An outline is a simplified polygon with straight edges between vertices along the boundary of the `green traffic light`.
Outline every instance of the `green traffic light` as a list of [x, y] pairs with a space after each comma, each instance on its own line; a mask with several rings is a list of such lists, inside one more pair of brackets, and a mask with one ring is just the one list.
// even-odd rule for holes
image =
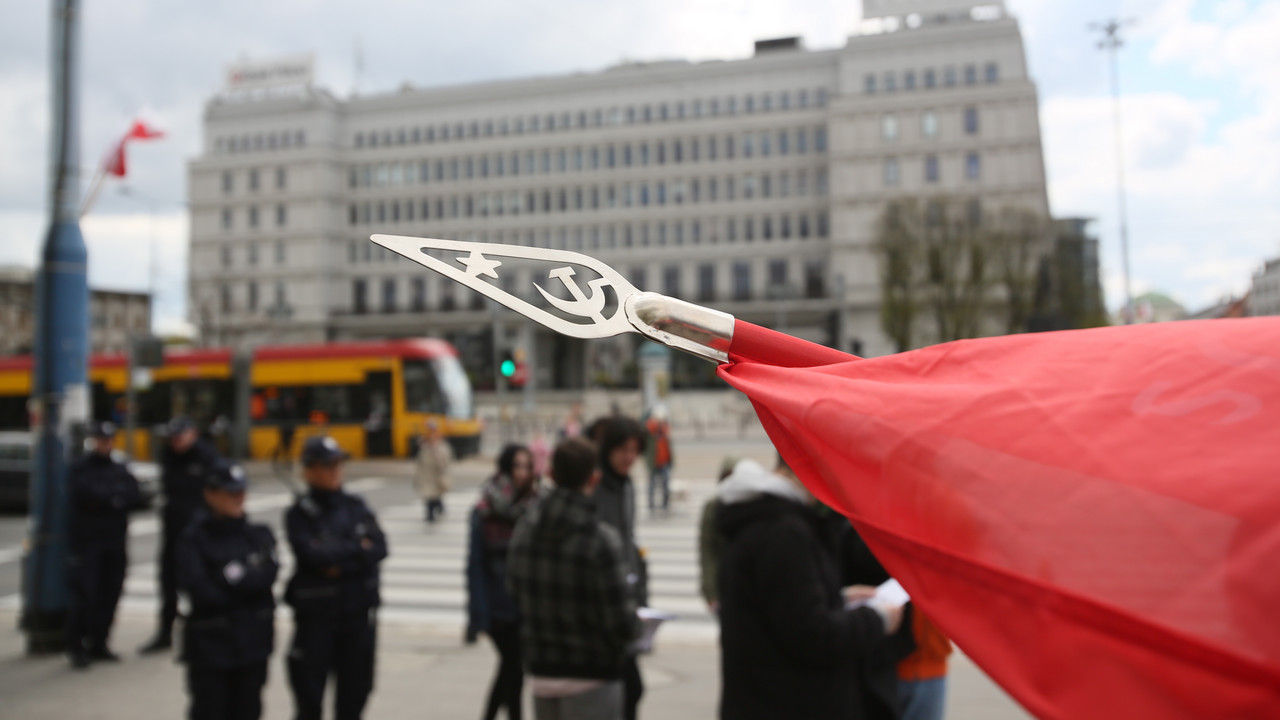
[[515, 360], [509, 359], [504, 359], [500, 366], [500, 371], [503, 377], [510, 378], [514, 375], [516, 368]]

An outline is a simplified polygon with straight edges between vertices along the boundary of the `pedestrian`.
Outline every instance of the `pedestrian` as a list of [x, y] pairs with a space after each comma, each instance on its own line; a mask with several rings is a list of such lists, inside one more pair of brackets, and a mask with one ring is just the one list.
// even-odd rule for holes
[[520, 613], [522, 647], [538, 720], [620, 720], [624, 711], [623, 674], [629, 652], [641, 629], [627, 578], [628, 567], [621, 538], [616, 530], [599, 519], [591, 499], [601, 480], [595, 448], [581, 437], [560, 442], [553, 454], [550, 474], [555, 487], [517, 524], [509, 550], [508, 582]]
[[379, 565], [388, 555], [388, 545], [374, 513], [361, 498], [343, 490], [342, 463], [349, 457], [330, 436], [316, 436], [306, 439], [300, 457], [307, 489], [284, 514], [287, 538], [295, 560], [295, 570], [287, 585], [285, 599], [294, 611], [295, 629], [287, 660], [288, 677], [295, 701], [296, 720], [320, 720], [325, 687], [331, 673], [335, 678], [335, 716], [337, 720], [358, 720], [373, 689], [377, 622], [375, 613], [380, 604]]
[[[900, 643], [891, 643], [881, 656], [872, 660], [862, 677], [869, 701], [880, 705], [888, 716], [902, 720], [942, 720], [945, 708], [947, 659], [952, 650], [950, 640], [917, 608], [911, 614], [909, 639], [914, 647], [903, 651]], [[829, 509], [820, 507], [845, 585], [878, 585], [891, 578], [848, 519]]]
[[[664, 511], [669, 510], [671, 472], [674, 463], [670, 424], [666, 405], [656, 405], [645, 423], [647, 439], [645, 445], [646, 461], [650, 472], [648, 490], [648, 508], [652, 515], [659, 507]], [[654, 496], [660, 496], [660, 502]]]
[[521, 700], [523, 679], [518, 618], [515, 605], [506, 586], [509, 547], [516, 524], [538, 501], [538, 478], [534, 473], [534, 460], [531, 452], [522, 445], [507, 445], [498, 456], [496, 473], [485, 482], [471, 516], [467, 568], [468, 612], [467, 640], [472, 643], [481, 632], [492, 640], [500, 659], [483, 716], [486, 720], [494, 720], [500, 708], [505, 707], [508, 719], [517, 720], [521, 717]]
[[571, 438], [582, 436], [584, 431], [582, 416], [582, 406], [580, 402], [573, 402], [571, 406], [568, 414], [557, 434], [560, 441]]
[[847, 607], [838, 571], [811, 508], [813, 499], [781, 458], [772, 474], [753, 460], [743, 459], [718, 489], [717, 522], [725, 541], [720, 561], [720, 599], [722, 686], [720, 717], [728, 719], [796, 717], [859, 720], [873, 716], [866, 712], [860, 678], [864, 658], [882, 648], [903, 624], [904, 606], [873, 598], [859, 606]]
[[[699, 552], [700, 592], [710, 611], [714, 614], [718, 614], [719, 608], [718, 576], [719, 559], [723, 542], [716, 524], [717, 497], [713, 494], [703, 505], [699, 526]], [[736, 456], [726, 456], [722, 461], [716, 483], [723, 482], [732, 472], [740, 458]]]
[[90, 427], [92, 451], [71, 466], [68, 476], [68, 489], [71, 517], [68, 523], [68, 582], [71, 598], [68, 626], [69, 655], [72, 666], [78, 669], [87, 668], [92, 660], [117, 662], [120, 658], [109, 649], [108, 640], [126, 574], [129, 512], [141, 506], [142, 498], [138, 482], [125, 466], [111, 457], [116, 429], [112, 423], [98, 422]]
[[436, 420], [428, 420], [417, 452], [414, 484], [424, 503], [425, 519], [427, 523], [434, 523], [438, 514], [442, 516], [445, 510], [443, 498], [450, 488], [450, 466], [453, 460], [453, 453]]
[[[905, 706], [901, 696], [901, 683], [899, 679], [899, 664], [907, 661], [917, 648], [915, 629], [919, 625], [920, 613], [912, 611], [910, 623], [879, 647], [871, 650], [860, 658], [856, 680], [860, 685], [864, 717], [888, 720], [902, 720]], [[828, 506], [815, 502], [812, 507], [821, 535], [839, 574], [847, 596], [873, 595], [877, 586], [889, 580], [890, 576], [860, 536], [849, 519]]]
[[144, 655], [169, 650], [172, 646], [173, 625], [178, 615], [176, 546], [196, 511], [204, 506], [203, 493], [205, 476], [221, 460], [209, 443], [200, 438], [196, 425], [187, 417], [179, 416], [172, 419], [167, 427], [167, 441], [160, 452], [161, 480], [164, 503], [161, 512], [161, 533], [158, 564], [161, 599], [159, 620], [156, 635], [140, 649]]
[[190, 703], [188, 717], [194, 720], [256, 720], [262, 716], [262, 690], [268, 677], [268, 660], [274, 648], [274, 597], [272, 589], [279, 570], [275, 536], [268, 526], [248, 523], [245, 514], [246, 476], [238, 465], [222, 462], [208, 474], [204, 494], [205, 508], [198, 511], [182, 536], [178, 549], [178, 586], [192, 608], [183, 628], [182, 660], [186, 665]]
[[918, 611], [913, 613], [912, 632], [917, 650], [898, 664], [898, 691], [902, 709], [901, 720], [942, 720], [945, 712], [948, 666], [948, 657], [952, 651], [951, 640], [926, 616]]
[[545, 432], [538, 430], [530, 441], [528, 445], [529, 450], [533, 458], [535, 478], [540, 479], [546, 476], [550, 461], [551, 448], [547, 440]]
[[[645, 446], [645, 434], [641, 424], [627, 416], [613, 415], [601, 419], [593, 424], [593, 433], [598, 436], [600, 445], [599, 461], [602, 475], [595, 497], [599, 519], [617, 531], [622, 542], [624, 563], [627, 567], [626, 578], [633, 600], [639, 608], [648, 605], [647, 569], [642, 550], [637, 546], [635, 537], [636, 504], [634, 484], [629, 473]], [[625, 703], [625, 720], [635, 720], [644, 688], [636, 654], [628, 654], [624, 669]]]

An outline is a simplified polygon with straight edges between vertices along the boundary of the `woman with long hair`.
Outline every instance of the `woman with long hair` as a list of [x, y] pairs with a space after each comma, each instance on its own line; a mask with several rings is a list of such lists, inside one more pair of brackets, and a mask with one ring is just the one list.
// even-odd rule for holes
[[507, 549], [517, 521], [537, 502], [539, 478], [534, 474], [534, 459], [529, 449], [521, 445], [507, 445], [498, 456], [496, 473], [485, 482], [470, 519], [470, 537], [467, 566], [468, 609], [467, 642], [474, 642], [481, 632], [489, 637], [499, 654], [500, 659], [483, 716], [485, 720], [494, 720], [500, 707], [505, 707], [509, 720], [521, 719], [523, 678], [518, 618], [515, 606], [506, 588]]

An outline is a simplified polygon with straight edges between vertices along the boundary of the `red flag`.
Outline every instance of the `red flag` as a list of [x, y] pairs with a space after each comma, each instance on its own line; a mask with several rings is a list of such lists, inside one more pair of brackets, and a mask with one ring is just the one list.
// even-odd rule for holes
[[125, 146], [129, 140], [145, 140], [159, 138], [164, 136], [164, 132], [150, 126], [141, 120], [135, 120], [129, 131], [125, 134], [104, 160], [103, 172], [118, 177], [126, 176]]
[[961, 648], [1021, 703], [1040, 718], [1280, 718], [1280, 317], [1158, 324], [962, 341], [892, 356], [812, 367], [782, 367], [766, 354], [744, 353], [718, 370], [725, 380], [749, 396], [777, 448], [819, 499], [849, 516], [884, 565]]

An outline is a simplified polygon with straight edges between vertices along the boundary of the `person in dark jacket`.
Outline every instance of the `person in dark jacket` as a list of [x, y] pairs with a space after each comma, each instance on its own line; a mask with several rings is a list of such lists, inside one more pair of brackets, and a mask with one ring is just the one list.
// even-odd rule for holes
[[308, 490], [284, 513], [288, 540], [296, 562], [295, 573], [288, 582], [285, 598], [294, 610], [295, 632], [287, 659], [288, 676], [295, 700], [297, 720], [320, 720], [326, 683], [330, 674], [335, 675], [335, 719], [354, 720], [360, 718], [373, 687], [376, 640], [376, 609], [380, 606], [379, 565], [388, 555], [387, 542], [374, 514], [361, 498], [342, 490], [341, 464], [348, 456], [330, 436], [308, 437], [300, 455]]
[[267, 681], [268, 661], [274, 646], [274, 599], [272, 588], [279, 571], [275, 537], [268, 527], [247, 522], [244, 507], [247, 482], [240, 466], [222, 462], [208, 474], [204, 494], [206, 508], [198, 511], [178, 544], [178, 588], [189, 602], [190, 612], [183, 629], [182, 661], [186, 664], [190, 704], [188, 717], [194, 720], [256, 720], [262, 716], [262, 689]]
[[[912, 622], [905, 623], [904, 631], [896, 633], [881, 647], [864, 656], [857, 680], [861, 683], [865, 718], [877, 720], [898, 720], [905, 715], [898, 677], [898, 664], [917, 649], [913, 624], [919, 626], [920, 615], [913, 606]], [[847, 588], [846, 593], [874, 592], [874, 587], [890, 579], [890, 575], [884, 569], [848, 519], [827, 506], [815, 503], [814, 512], [825, 543], [840, 576], [841, 584]]]
[[488, 698], [484, 715], [484, 720], [493, 720], [502, 706], [506, 708], [508, 718], [519, 720], [522, 714], [521, 701], [523, 679], [518, 620], [515, 605], [506, 587], [507, 555], [516, 524], [538, 500], [537, 478], [534, 474], [532, 453], [524, 446], [508, 445], [499, 454], [496, 473], [481, 488], [481, 496], [472, 513], [467, 563], [468, 613], [467, 641], [474, 642], [479, 633], [487, 634], [501, 658]]
[[189, 418], [177, 417], [172, 420], [167, 428], [168, 440], [160, 452], [161, 480], [164, 503], [161, 513], [161, 533], [158, 566], [161, 600], [159, 623], [156, 634], [141, 650], [144, 654], [164, 651], [172, 648], [172, 629], [178, 614], [177, 595], [177, 571], [176, 548], [179, 540], [196, 511], [204, 506], [203, 493], [205, 476], [220, 460], [212, 446], [200, 439], [196, 425]]
[[561, 442], [553, 454], [551, 475], [556, 487], [519, 521], [509, 547], [508, 583], [520, 614], [522, 650], [534, 697], [535, 713], [540, 720], [618, 720], [623, 716], [623, 675], [630, 648], [639, 634], [640, 624], [625, 575], [627, 568], [618, 531], [599, 520], [591, 498], [600, 481], [594, 446], [579, 437]]
[[[617, 531], [623, 546], [623, 555], [627, 568], [626, 578], [637, 607], [643, 607], [648, 605], [647, 567], [641, 550], [635, 540], [636, 502], [634, 484], [629, 473], [645, 447], [645, 431], [637, 421], [628, 417], [614, 415], [597, 421], [592, 427], [600, 448], [601, 481], [594, 495], [599, 519]], [[635, 720], [638, 716], [638, 707], [644, 688], [636, 654], [630, 654], [624, 669], [625, 701], [625, 720]]]
[[847, 608], [838, 570], [822, 537], [818, 520], [809, 508], [813, 499], [782, 461], [772, 474], [752, 460], [742, 460], [718, 489], [717, 523], [725, 540], [720, 563], [720, 602], [722, 678], [721, 717], [727, 720], [786, 717], [861, 720], [867, 717], [860, 678], [864, 658], [880, 650], [903, 623], [904, 607], [873, 599], [865, 605]]
[[119, 657], [110, 650], [107, 643], [125, 577], [127, 565], [127, 533], [129, 513], [141, 505], [142, 499], [138, 482], [126, 467], [111, 458], [115, 428], [111, 423], [95, 423], [90, 430], [93, 446], [90, 453], [72, 465], [68, 477], [69, 504], [71, 511], [69, 531], [68, 583], [71, 595], [68, 629], [70, 663], [78, 669], [87, 668], [92, 660], [118, 661]]

